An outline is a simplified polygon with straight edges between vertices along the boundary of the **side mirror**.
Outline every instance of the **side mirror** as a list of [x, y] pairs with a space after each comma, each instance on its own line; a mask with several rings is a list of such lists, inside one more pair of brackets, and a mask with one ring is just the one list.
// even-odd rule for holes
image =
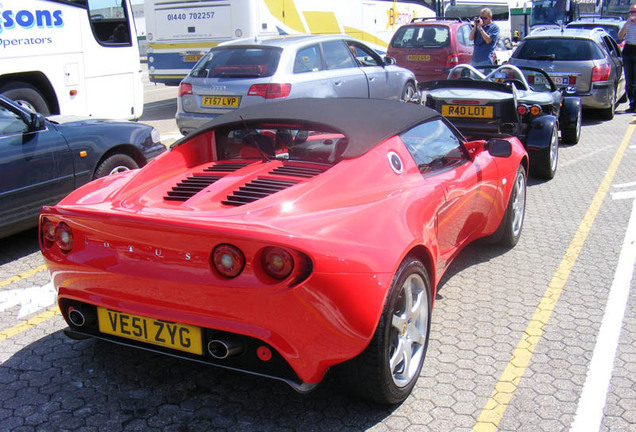
[[396, 59], [392, 57], [386, 56], [384, 58], [385, 65], [395, 65], [396, 63]]
[[469, 154], [473, 157], [484, 149], [484, 141], [482, 140], [477, 140], [475, 141], [469, 141], [464, 143], [464, 145]]
[[496, 138], [492, 138], [486, 142], [486, 147], [490, 155], [494, 157], [504, 157], [502, 158], [510, 157], [512, 153], [512, 145], [508, 140]]
[[45, 118], [42, 114], [38, 113], [32, 113], [31, 116], [31, 120], [29, 126], [31, 131], [37, 131], [45, 129]]

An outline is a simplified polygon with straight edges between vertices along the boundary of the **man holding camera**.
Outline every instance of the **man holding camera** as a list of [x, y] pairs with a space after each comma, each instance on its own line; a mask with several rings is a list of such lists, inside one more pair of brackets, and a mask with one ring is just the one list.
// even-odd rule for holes
[[475, 17], [474, 21], [474, 25], [469, 36], [470, 40], [474, 41], [474, 49], [471, 64], [475, 66], [486, 65], [494, 65], [494, 52], [497, 42], [499, 34], [499, 27], [492, 20], [492, 12], [490, 8], [485, 8], [480, 11], [480, 17]]

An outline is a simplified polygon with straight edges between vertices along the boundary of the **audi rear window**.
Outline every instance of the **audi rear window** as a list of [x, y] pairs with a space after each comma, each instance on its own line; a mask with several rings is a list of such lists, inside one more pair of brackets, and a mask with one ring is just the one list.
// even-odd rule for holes
[[449, 46], [450, 42], [450, 31], [449, 27], [440, 25], [428, 25], [426, 26], [404, 26], [399, 28], [396, 32], [392, 40], [391, 46], [394, 48], [440, 48]]
[[211, 77], [236, 78], [246, 78], [265, 77], [272, 76], [277, 69], [281, 54], [282, 49], [273, 47], [269, 48], [257, 47], [229, 47], [227, 48], [215, 48], [208, 52], [197, 64], [192, 70], [190, 75], [194, 77], [206, 78]]
[[583, 39], [557, 38], [532, 38], [525, 40], [513, 55], [514, 58], [532, 60], [580, 61], [599, 60], [604, 58], [603, 51], [592, 41]]

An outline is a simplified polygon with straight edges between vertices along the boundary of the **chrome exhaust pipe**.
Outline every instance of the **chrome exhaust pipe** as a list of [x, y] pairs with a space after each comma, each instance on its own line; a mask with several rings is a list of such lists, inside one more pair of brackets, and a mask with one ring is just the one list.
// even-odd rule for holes
[[83, 313], [79, 310], [74, 308], [70, 308], [68, 312], [68, 318], [71, 323], [75, 326], [78, 327], [82, 327], [85, 323], [86, 325], [86, 319]]
[[208, 351], [213, 358], [220, 359], [224, 359], [241, 354], [244, 350], [244, 344], [238, 340], [234, 339], [216, 339], [209, 342], [207, 346]]

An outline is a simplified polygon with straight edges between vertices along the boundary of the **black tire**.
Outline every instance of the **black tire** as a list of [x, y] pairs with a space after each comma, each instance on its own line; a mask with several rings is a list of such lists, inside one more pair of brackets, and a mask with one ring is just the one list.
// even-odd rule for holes
[[51, 115], [51, 112], [44, 96], [34, 87], [28, 83], [20, 82], [16, 82], [5, 86], [0, 89], [0, 94], [19, 103], [21, 105], [31, 110], [39, 113], [45, 116]]
[[616, 90], [614, 89], [610, 106], [611, 107], [601, 110], [601, 118], [605, 120], [611, 120], [614, 118], [616, 105]]
[[536, 154], [532, 160], [532, 171], [533, 175], [539, 178], [548, 180], [554, 178], [558, 164], [558, 143], [559, 143], [557, 130], [555, 125], [551, 134], [549, 147]]
[[95, 179], [119, 172], [127, 171], [139, 168], [139, 167], [135, 160], [129, 156], [124, 154], [115, 154], [110, 156], [100, 163], [93, 177]]
[[497, 243], [505, 247], [514, 247], [517, 243], [520, 237], [525, 217], [526, 191], [527, 187], [527, 180], [526, 171], [524, 167], [520, 165], [517, 172], [505, 214], [496, 232], [492, 237], [492, 242]]
[[402, 93], [401, 98], [402, 101], [408, 102], [412, 100], [415, 96], [417, 94], [417, 90], [414, 84], [410, 82], [408, 82], [405, 86]]
[[566, 130], [562, 130], [562, 138], [564, 143], [571, 144], [577, 144], [580, 140], [582, 121], [582, 108], [579, 109], [575, 126], [571, 126]]
[[383, 312], [374, 335], [367, 348], [357, 357], [339, 366], [338, 371], [342, 382], [348, 391], [361, 398], [383, 405], [397, 404], [405, 400], [411, 392], [416, 383], [422, 368], [428, 345], [431, 314], [431, 305], [430, 280], [426, 268], [416, 257], [408, 256], [401, 264], [393, 280]]

